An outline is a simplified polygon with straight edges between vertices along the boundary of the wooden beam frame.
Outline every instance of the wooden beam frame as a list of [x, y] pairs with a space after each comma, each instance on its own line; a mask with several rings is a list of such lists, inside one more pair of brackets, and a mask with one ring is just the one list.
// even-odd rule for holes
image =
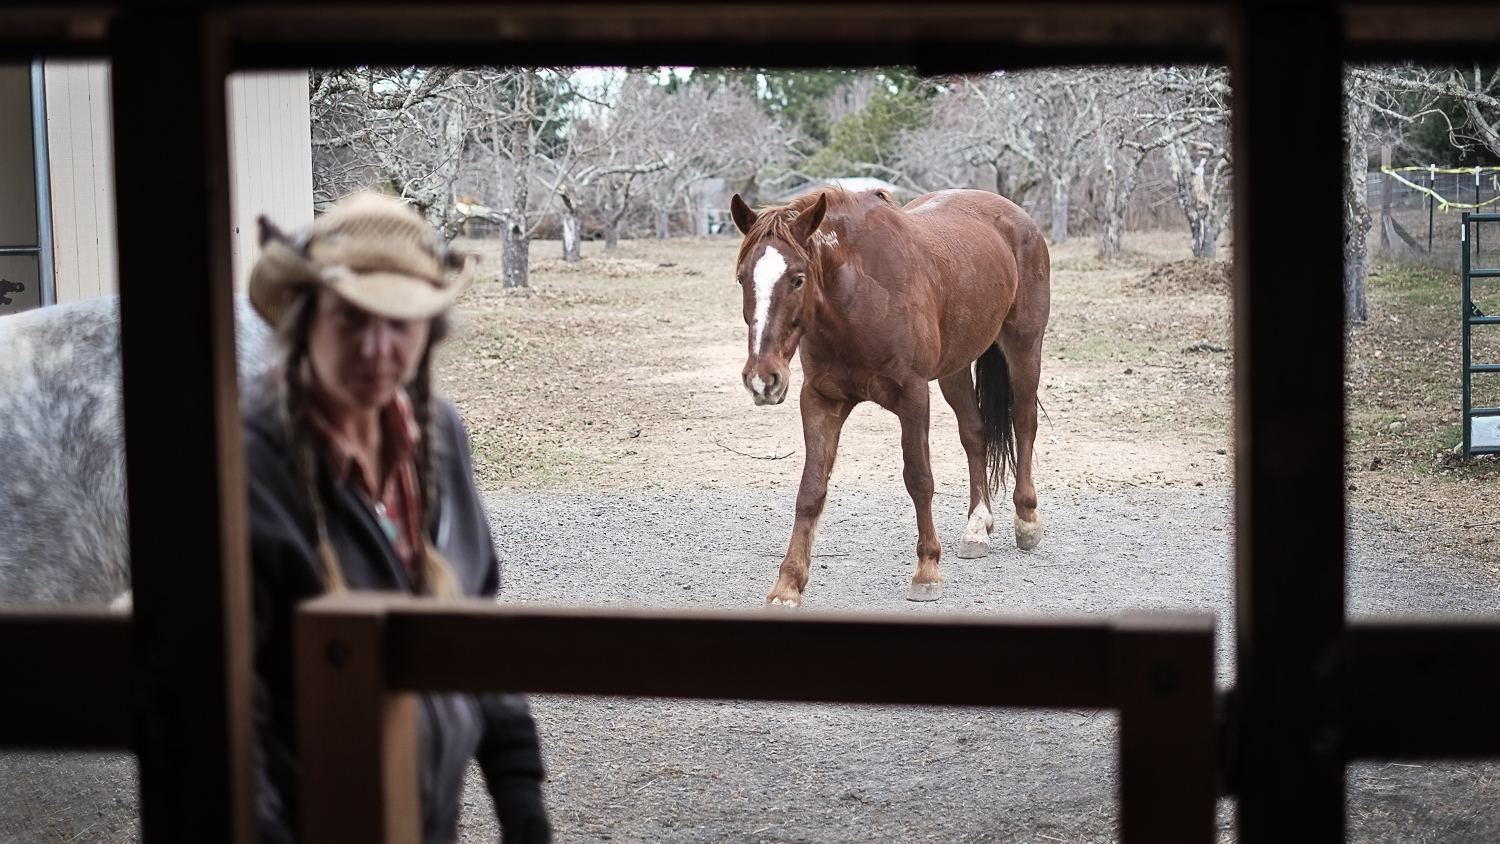
[[212, 13], [189, 6], [142, 4], [115, 18], [111, 27], [115, 178], [122, 213], [117, 214], [121, 353], [134, 617], [135, 715], [143, 835], [154, 844], [201, 842], [252, 842], [256, 839], [251, 614], [235, 347], [233, 292], [230, 270], [226, 79], [229, 68], [227, 33]]
[[[1480, 714], [1488, 711], [1499, 635], [1492, 626], [1344, 622], [1343, 597], [1342, 414], [1338, 186], [1333, 167], [1306, 168], [1303, 194], [1316, 209], [1292, 230], [1280, 224], [1278, 171], [1337, 156], [1339, 61], [1500, 56], [1500, 7], [1490, 0], [1440, 3], [1120, 0], [1089, 2], [693, 2], [409, 3], [396, 0], [57, 2], [0, 8], [0, 56], [103, 55], [114, 59], [118, 197], [146, 206], [120, 220], [122, 334], [136, 615], [128, 624], [118, 616], [0, 611], [0, 677], [25, 692], [0, 694], [0, 746], [118, 747], [128, 742], [140, 753], [145, 836], [149, 842], [253, 840], [249, 674], [250, 636], [228, 274], [223, 78], [231, 67], [347, 62], [824, 65], [913, 64], [929, 72], [1054, 63], [1230, 60], [1235, 88], [1236, 540], [1239, 688], [1227, 734], [1240, 796], [1242, 842], [1333, 841], [1342, 837], [1342, 766], [1351, 758], [1500, 755], [1500, 738]], [[593, 624], [627, 624], [639, 636], [656, 635], [647, 621], [599, 620], [556, 614], [514, 622], [524, 629], [582, 630]], [[1104, 636], [1119, 648], [1110, 665], [1191, 640], [1131, 639], [1123, 623]], [[427, 641], [442, 630], [403, 610], [378, 634], [384, 641]], [[1123, 712], [1122, 754], [1136, 753], [1132, 727], [1129, 694], [1150, 695], [1150, 684], [1110, 686]], [[404, 719], [399, 692], [386, 691], [370, 724]], [[1053, 648], [1089, 632], [1065, 624], [1040, 626]], [[1139, 829], [1138, 803], [1126, 782], [1123, 824]], [[79, 694], [77, 666], [99, 680], [94, 694]], [[399, 655], [380, 670], [420, 672]], [[682, 691], [670, 676], [651, 692]], [[806, 616], [774, 624], [826, 623]], [[1004, 641], [1004, 631], [967, 632]], [[1299, 138], [1293, 162], [1284, 138]], [[836, 625], [816, 634], [838, 639]]]
[[132, 715], [131, 618], [121, 613], [10, 608], [0, 613], [0, 748], [32, 749], [46, 747], [88, 750], [124, 749], [132, 745]]
[[[783, 617], [744, 613], [668, 613], [503, 609], [487, 602], [441, 603], [410, 597], [351, 593], [320, 598], [300, 608], [296, 643], [305, 844], [357, 841], [408, 844], [417, 840], [414, 697], [416, 691], [515, 692], [858, 703], [1120, 709], [1122, 840], [1129, 842], [1212, 842], [1216, 801], [1214, 623], [1208, 614], [1141, 614], [1112, 619], [925, 618], [805, 614]], [[838, 654], [813, 672], [786, 673], [778, 655], [790, 652]], [[919, 680], [900, 667], [923, 665]]]
[[1305, 161], [1342, 162], [1342, 22], [1332, 2], [1245, 4], [1231, 63], [1235, 219], [1239, 221], [1273, 221], [1284, 196], [1284, 174], [1298, 171], [1306, 202], [1298, 225], [1257, 231], [1253, 225], [1237, 226], [1234, 239], [1234, 382], [1237, 648], [1239, 827], [1242, 842], [1342, 841], [1344, 825], [1344, 760], [1337, 738], [1336, 700], [1322, 667], [1343, 631], [1345, 575], [1342, 253], [1342, 167], [1302, 167]]

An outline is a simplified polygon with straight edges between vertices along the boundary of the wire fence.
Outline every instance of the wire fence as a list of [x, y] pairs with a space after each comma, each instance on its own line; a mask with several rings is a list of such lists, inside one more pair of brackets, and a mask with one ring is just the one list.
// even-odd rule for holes
[[[1456, 267], [1460, 256], [1459, 227], [1462, 212], [1500, 213], [1500, 167], [1448, 168], [1433, 165], [1428, 167], [1383, 168], [1367, 173], [1367, 203], [1372, 216], [1371, 247], [1428, 254]], [[1389, 207], [1392, 225], [1386, 226], [1383, 210]], [[1484, 260], [1496, 262], [1500, 256], [1485, 254]], [[1390, 188], [1389, 204], [1384, 199], [1387, 181]]]

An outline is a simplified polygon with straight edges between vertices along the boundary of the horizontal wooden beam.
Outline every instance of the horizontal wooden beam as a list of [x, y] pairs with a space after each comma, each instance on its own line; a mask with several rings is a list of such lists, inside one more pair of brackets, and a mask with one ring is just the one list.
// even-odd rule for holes
[[8, 609], [0, 614], [0, 748], [119, 749], [132, 745], [131, 698], [131, 618], [119, 612], [48, 609]]
[[387, 616], [390, 681], [398, 688], [465, 691], [520, 691], [578, 694], [867, 703], [1057, 707], [1111, 707], [1109, 620], [974, 620], [970, 618], [913, 618], [803, 614], [594, 612], [405, 604], [391, 609]]
[[236, 40], [243, 42], [438, 42], [442, 43], [556, 41], [584, 43], [726, 41], [825, 46], [847, 40], [865, 43], [949, 40], [1047, 45], [1130, 44], [1224, 45], [1227, 39], [1228, 13], [1219, 3], [1173, 3], [835, 2], [689, 4], [666, 2], [561, 2], [549, 3], [464, 3], [405, 5], [397, 3], [318, 3], [289, 6], [239, 6], [226, 14]]
[[671, 613], [501, 608], [487, 602], [447, 603], [369, 593], [344, 593], [303, 604], [297, 622], [300, 745], [304, 775], [304, 838], [308, 844], [352, 840], [413, 843], [415, 806], [413, 693], [425, 691], [526, 692], [847, 703], [1120, 709], [1123, 842], [1212, 842], [1217, 779], [1213, 716], [1214, 621], [1208, 614], [1133, 614], [1114, 619], [1024, 619], [965, 616], [918, 617], [756, 613]]
[[238, 66], [328, 65], [385, 60], [437, 64], [542, 64], [742, 66], [800, 67], [906, 65], [937, 73], [1045, 64], [1220, 59], [1228, 37], [1228, 14], [1217, 3], [850, 3], [604, 3], [594, 2], [474, 4], [453, 3], [411, 8], [393, 3], [239, 6], [224, 12]]
[[1434, 44], [1488, 46], [1492, 49], [1500, 43], [1500, 8], [1491, 2], [1449, 2], [1445, 3], [1385, 2], [1378, 0], [1345, 3], [1343, 7], [1345, 38], [1353, 45], [1369, 44], [1412, 45]]
[[1337, 659], [1326, 668], [1338, 680], [1343, 714], [1342, 750], [1348, 758], [1500, 758], [1500, 718], [1495, 717], [1500, 694], [1500, 623], [1493, 620], [1415, 618], [1408, 620], [1357, 621], [1347, 627]]
[[[1209, 0], [1130, 0], [1039, 3], [1027, 2], [860, 3], [848, 0], [708, 4], [659, 0], [655, 2], [453, 3], [408, 6], [396, 1], [278, 3], [201, 1], [202, 8], [213, 7], [230, 29], [236, 66], [327, 66], [378, 61], [431, 64], [679, 64], [701, 66], [842, 66], [911, 65], [938, 72], [1059, 64], [1114, 62], [1221, 61], [1232, 33], [1234, 4]], [[1347, 52], [1355, 60], [1437, 59], [1500, 53], [1500, 6], [1479, 0], [1433, 4], [1356, 0], [1341, 4]], [[105, 55], [113, 22], [137, 3], [8, 4], [0, 13], [0, 58], [12, 60], [37, 55]]]

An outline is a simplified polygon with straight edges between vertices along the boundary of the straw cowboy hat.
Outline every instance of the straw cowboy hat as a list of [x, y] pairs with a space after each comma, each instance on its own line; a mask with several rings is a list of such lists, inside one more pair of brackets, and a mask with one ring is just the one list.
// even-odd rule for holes
[[450, 306], [471, 281], [476, 256], [453, 252], [416, 211], [394, 197], [365, 192], [342, 198], [308, 228], [292, 235], [285, 234], [263, 216], [259, 218], [262, 251], [251, 273], [248, 296], [257, 312], [271, 325], [277, 325], [295, 289], [309, 285], [322, 285], [369, 312], [392, 319], [423, 319], [435, 316]]

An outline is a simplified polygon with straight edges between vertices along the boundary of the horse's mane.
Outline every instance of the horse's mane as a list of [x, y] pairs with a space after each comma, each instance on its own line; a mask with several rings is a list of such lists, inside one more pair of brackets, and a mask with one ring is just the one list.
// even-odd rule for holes
[[796, 242], [791, 233], [791, 225], [798, 215], [810, 208], [823, 196], [828, 196], [827, 215], [831, 216], [846, 207], [854, 205], [858, 194], [850, 192], [839, 186], [825, 186], [793, 199], [787, 205], [768, 208], [761, 212], [742, 246], [742, 258], [744, 249], [767, 237], [775, 237], [788, 244], [799, 253], [797, 257], [806, 260], [810, 258], [803, 243]]

